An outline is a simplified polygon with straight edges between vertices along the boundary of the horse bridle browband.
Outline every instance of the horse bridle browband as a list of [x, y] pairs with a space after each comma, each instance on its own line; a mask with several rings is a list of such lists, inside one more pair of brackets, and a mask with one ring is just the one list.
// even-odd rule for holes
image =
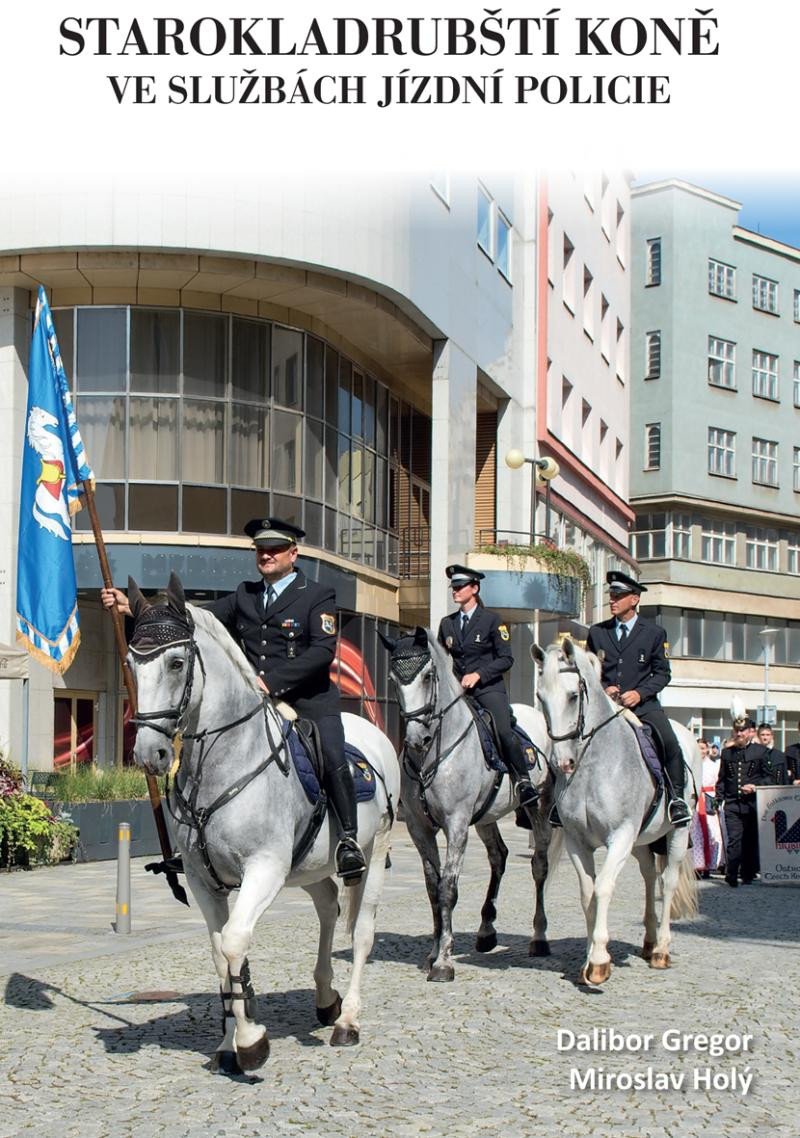
[[549, 711], [541, 697], [541, 693], [537, 690], [537, 696], [546, 724], [548, 735], [552, 742], [577, 741], [585, 743], [574, 763], [573, 775], [590, 744], [599, 731], [612, 722], [627, 709], [622, 705], [609, 716], [584, 734], [586, 707], [586, 702], [588, 698], [588, 690], [586, 682], [575, 663], [559, 667], [559, 674], [575, 674], [578, 678], [578, 693], [579, 703], [577, 720], [574, 729], [561, 735], [553, 735]]

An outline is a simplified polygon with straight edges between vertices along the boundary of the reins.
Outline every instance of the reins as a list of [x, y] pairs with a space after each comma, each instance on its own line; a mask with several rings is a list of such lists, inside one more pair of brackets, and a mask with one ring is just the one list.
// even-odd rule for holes
[[596, 735], [605, 727], [618, 718], [626, 709], [621, 705], [610, 715], [588, 731], [584, 732], [588, 691], [586, 682], [576, 665], [559, 667], [559, 674], [576, 674], [579, 681], [578, 687], [579, 709], [575, 727], [571, 731], [558, 735], [553, 734], [549, 711], [538, 691], [537, 696], [545, 719], [548, 735], [552, 742], [574, 741], [584, 743], [574, 762], [573, 768], [566, 780], [566, 786], [572, 780], [581, 761]]

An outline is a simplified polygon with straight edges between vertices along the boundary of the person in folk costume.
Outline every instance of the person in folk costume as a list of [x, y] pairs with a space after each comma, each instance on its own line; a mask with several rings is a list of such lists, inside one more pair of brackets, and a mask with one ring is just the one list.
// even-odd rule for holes
[[[705, 739], [699, 739], [698, 744], [702, 759], [702, 786], [697, 808], [691, 824], [691, 840], [694, 866], [697, 873], [704, 878], [708, 878], [712, 871], [718, 870], [722, 860], [723, 846], [720, 822], [714, 803], [717, 779], [721, 760], [711, 756], [709, 745]], [[709, 805], [713, 807], [709, 813]]]

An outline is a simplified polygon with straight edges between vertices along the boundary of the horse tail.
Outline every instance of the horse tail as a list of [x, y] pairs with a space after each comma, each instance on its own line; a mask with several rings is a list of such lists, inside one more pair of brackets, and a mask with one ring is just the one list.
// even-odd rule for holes
[[551, 834], [549, 844], [547, 849], [548, 865], [548, 870], [545, 885], [545, 893], [548, 895], [554, 882], [558, 868], [560, 863], [564, 845], [564, 833], [562, 828], [551, 827]]
[[[670, 919], [692, 919], [698, 916], [699, 910], [699, 896], [697, 879], [694, 869], [691, 851], [687, 851], [680, 864], [677, 884], [673, 894], [670, 909]], [[668, 860], [662, 855], [656, 855], [656, 864], [658, 873], [662, 874]]]

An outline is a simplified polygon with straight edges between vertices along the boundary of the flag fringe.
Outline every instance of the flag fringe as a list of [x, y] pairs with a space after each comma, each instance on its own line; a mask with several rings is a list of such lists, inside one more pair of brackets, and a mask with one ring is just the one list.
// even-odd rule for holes
[[17, 629], [16, 634], [16, 639], [27, 651], [31, 657], [54, 673], [60, 675], [69, 668], [80, 645], [80, 630], [77, 631], [69, 647], [60, 659], [56, 660], [47, 653], [36, 647], [23, 632]]

